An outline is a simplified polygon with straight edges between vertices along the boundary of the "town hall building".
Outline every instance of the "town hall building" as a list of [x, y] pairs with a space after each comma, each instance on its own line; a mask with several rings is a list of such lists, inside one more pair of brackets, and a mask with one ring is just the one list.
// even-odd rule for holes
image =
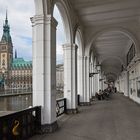
[[3, 33], [2, 37], [0, 41], [0, 84], [1, 90], [15, 89], [32, 89], [32, 61], [26, 61], [22, 58], [17, 57], [17, 52], [15, 49], [15, 57], [13, 51], [13, 47], [12, 38], [10, 34], [10, 27], [8, 23], [8, 19], [7, 14], [6, 12], [6, 17], [5, 22], [3, 26]]

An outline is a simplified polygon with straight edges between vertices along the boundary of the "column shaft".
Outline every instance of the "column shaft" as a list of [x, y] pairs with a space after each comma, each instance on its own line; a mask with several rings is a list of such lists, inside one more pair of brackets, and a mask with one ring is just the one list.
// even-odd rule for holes
[[83, 105], [90, 105], [90, 86], [89, 83], [90, 85], [89, 74], [89, 57], [85, 56], [84, 56], [84, 100]]
[[64, 96], [67, 100], [67, 113], [77, 113], [77, 46], [74, 44], [70, 45], [72, 44], [65, 44], [63, 45], [64, 55]]
[[56, 117], [56, 29], [57, 23], [55, 19], [50, 15], [46, 15], [48, 16], [36, 16], [32, 19], [33, 25], [33, 104], [34, 106], [41, 105], [42, 107], [41, 115], [42, 131], [44, 132], [53, 131], [57, 128]]
[[77, 67], [78, 71], [78, 82], [77, 80], [78, 86], [78, 93], [80, 96], [80, 101], [81, 103], [84, 102], [84, 81], [83, 83], [84, 79], [83, 64], [83, 58], [84, 57], [80, 56], [78, 58], [78, 69]]

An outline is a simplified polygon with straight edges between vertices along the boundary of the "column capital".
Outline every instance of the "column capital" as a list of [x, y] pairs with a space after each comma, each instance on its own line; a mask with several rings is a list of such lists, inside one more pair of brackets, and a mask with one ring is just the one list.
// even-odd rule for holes
[[85, 59], [84, 58], [84, 56], [78, 55], [77, 57], [81, 60]]
[[90, 62], [90, 65], [93, 65], [93, 62]]
[[89, 59], [89, 56], [84, 56], [85, 61], [86, 60]]
[[58, 24], [57, 20], [51, 15], [47, 15], [45, 18], [45, 22], [46, 24], [50, 24], [54, 25], [55, 28]]
[[63, 46], [63, 49], [68, 50], [73, 49], [77, 49], [79, 47], [75, 44], [66, 43], [66, 44], [61, 45]]
[[43, 24], [44, 22], [44, 15], [35, 15], [35, 16], [30, 18], [32, 25], [33, 26], [37, 25], [38, 24]]
[[45, 15], [47, 16], [41, 15], [35, 15], [35, 16], [30, 18], [31, 22], [32, 22], [32, 26], [34, 26], [38, 24], [42, 24], [47, 23], [45, 24], [50, 24], [54, 25], [55, 28], [58, 24], [58, 23], [55, 18], [51, 15]]

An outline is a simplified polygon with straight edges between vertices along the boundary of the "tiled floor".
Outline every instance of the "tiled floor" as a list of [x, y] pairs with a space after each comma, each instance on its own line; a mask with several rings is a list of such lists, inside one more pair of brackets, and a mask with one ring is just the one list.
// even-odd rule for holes
[[59, 129], [54, 133], [50, 134], [38, 135], [31, 138], [30, 140], [140, 140], [140, 106], [119, 94], [113, 94], [110, 100], [106, 101], [107, 100], [101, 101], [94, 101], [92, 105], [91, 106], [81, 107], [79, 109], [80, 113], [79, 113], [75, 115], [67, 115], [62, 118], [58, 121], [59, 125]]

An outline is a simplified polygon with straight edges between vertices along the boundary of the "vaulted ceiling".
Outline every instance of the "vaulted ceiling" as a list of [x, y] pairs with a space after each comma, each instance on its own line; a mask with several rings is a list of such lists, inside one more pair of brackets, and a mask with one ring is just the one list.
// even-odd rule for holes
[[84, 24], [84, 26], [96, 26], [108, 24], [117, 24], [121, 22], [132, 21], [136, 20], [135, 21], [139, 18], [140, 14], [140, 1], [138, 0], [71, 0], [76, 12]]
[[[140, 0], [71, 0], [73, 6], [75, 10], [75, 11], [82, 23], [85, 28], [84, 29], [88, 28], [92, 29], [90, 31], [94, 30], [96, 28], [100, 28], [104, 26], [109, 26], [123, 24], [132, 24], [133, 22], [133, 27], [136, 22], [139, 22], [140, 16]], [[93, 42], [93, 46], [94, 46], [103, 70], [107, 77], [115, 80], [115, 77], [120, 74], [122, 64], [125, 64], [126, 60], [126, 53], [128, 50], [132, 41], [125, 35], [118, 31], [109, 31], [102, 34]]]

